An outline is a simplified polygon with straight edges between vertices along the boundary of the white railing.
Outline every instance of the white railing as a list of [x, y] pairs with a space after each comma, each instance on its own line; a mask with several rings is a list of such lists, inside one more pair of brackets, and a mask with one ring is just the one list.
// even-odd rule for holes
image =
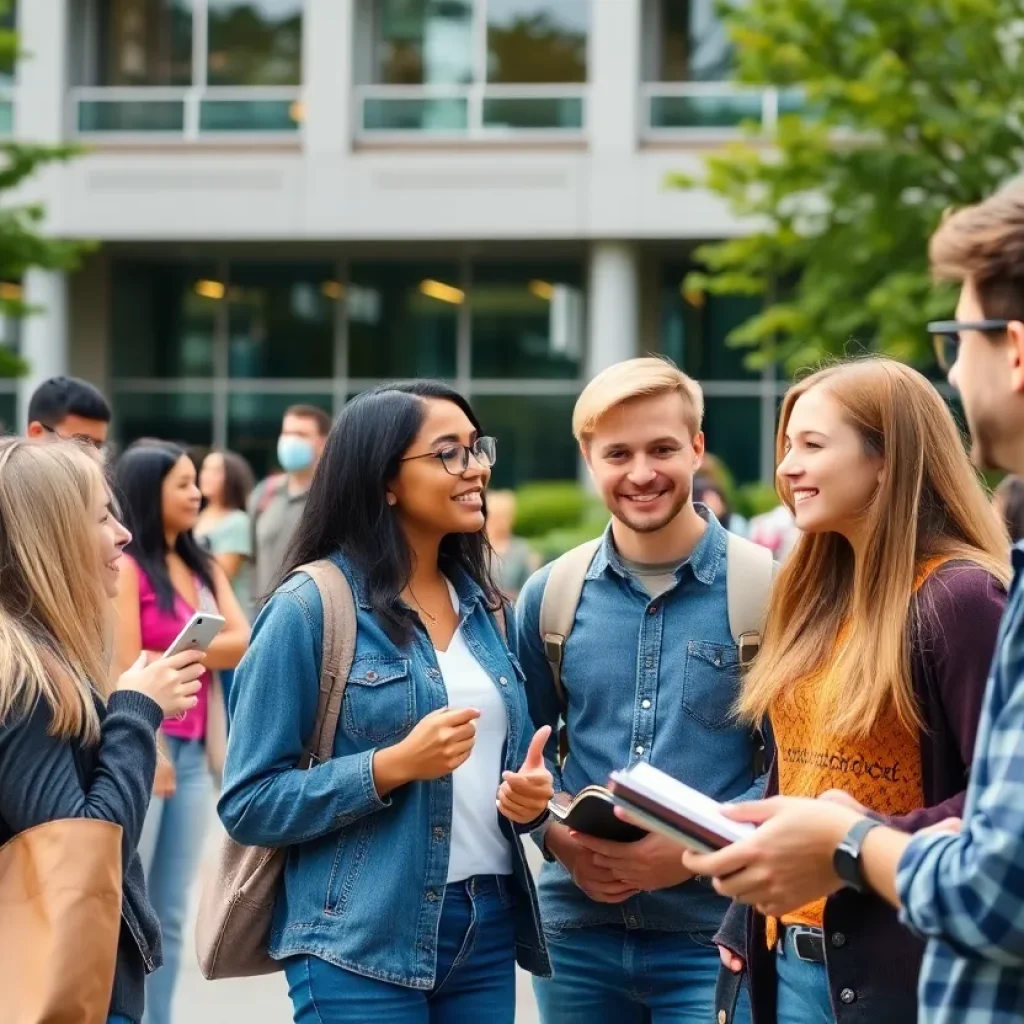
[[799, 109], [802, 103], [802, 95], [799, 89], [781, 90], [774, 88], [743, 87], [729, 82], [689, 82], [685, 83], [642, 83], [640, 122], [643, 136], [650, 139], [697, 138], [734, 137], [745, 123], [753, 122], [768, 134], [775, 132], [780, 114]]
[[93, 139], [190, 141], [205, 140], [234, 140], [244, 142], [256, 139], [279, 138], [294, 139], [300, 131], [303, 118], [302, 91], [295, 87], [205, 87], [201, 89], [184, 87], [75, 87], [69, 93], [69, 134], [74, 137]]
[[583, 84], [557, 85], [500, 85], [479, 83], [468, 85], [361, 85], [355, 87], [357, 137], [372, 140], [499, 139], [505, 137], [577, 140], [587, 135], [587, 86]]

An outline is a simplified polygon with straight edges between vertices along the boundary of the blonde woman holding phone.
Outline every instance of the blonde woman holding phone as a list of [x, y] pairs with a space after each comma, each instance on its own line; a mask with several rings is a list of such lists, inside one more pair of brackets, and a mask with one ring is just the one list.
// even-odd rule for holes
[[70, 442], [43, 444], [20, 439], [0, 440], [0, 688], [0, 844], [33, 827], [60, 819], [83, 818], [113, 822], [122, 828], [122, 920], [109, 1013], [113, 1023], [140, 1022], [144, 1010], [145, 976], [161, 964], [160, 928], [147, 894], [138, 846], [150, 798], [156, 762], [156, 732], [164, 718], [196, 707], [204, 656], [194, 651], [146, 664], [142, 658], [108, 687], [112, 601], [119, 590], [123, 548], [132, 538], [118, 520], [98, 462]]

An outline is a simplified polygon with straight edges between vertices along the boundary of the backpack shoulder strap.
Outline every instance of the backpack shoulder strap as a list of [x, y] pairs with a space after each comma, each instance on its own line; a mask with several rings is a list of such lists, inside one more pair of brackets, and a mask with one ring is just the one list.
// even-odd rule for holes
[[546, 659], [551, 669], [556, 691], [563, 710], [567, 705], [561, 674], [564, 647], [573, 627], [587, 572], [602, 542], [601, 537], [581, 545], [560, 556], [552, 565], [543, 593], [539, 618], [539, 631]]
[[308, 742], [305, 758], [308, 764], [322, 763], [332, 758], [342, 701], [355, 653], [357, 627], [355, 604], [351, 588], [343, 571], [332, 561], [325, 559], [302, 566], [294, 571], [308, 574], [318, 588], [323, 608], [323, 628], [320, 683], [317, 711], [313, 733]]
[[727, 600], [730, 631], [738, 648], [741, 667], [748, 667], [760, 649], [763, 629], [775, 570], [775, 563], [770, 550], [729, 532], [727, 539]]

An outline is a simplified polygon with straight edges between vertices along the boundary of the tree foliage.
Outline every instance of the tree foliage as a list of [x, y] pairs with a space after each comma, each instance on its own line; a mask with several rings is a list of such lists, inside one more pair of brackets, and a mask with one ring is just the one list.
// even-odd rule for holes
[[725, 200], [734, 214], [750, 219], [752, 230], [747, 236], [701, 246], [696, 253], [702, 268], [687, 279], [688, 290], [766, 295], [765, 310], [734, 332], [729, 343], [753, 346], [752, 363], [778, 358], [791, 370], [833, 355], [869, 348], [922, 365], [927, 358], [926, 320], [953, 313], [952, 289], [929, 281], [926, 242], [946, 210], [979, 201], [1024, 170], [1024, 0], [735, 0], [723, 10], [735, 46], [738, 82], [750, 86], [803, 87], [807, 93], [803, 113], [781, 115], [773, 140], [755, 131], [707, 159], [702, 178], [673, 177], [676, 187], [704, 187]]
[[[47, 165], [69, 159], [79, 151], [74, 147], [64, 146], [58, 147], [8, 142], [0, 143], [0, 281], [8, 286], [0, 285], [0, 316], [19, 318], [34, 312], [19, 296], [16, 285], [30, 268], [65, 270], [75, 268], [83, 252], [90, 248], [88, 244], [51, 238], [46, 235], [43, 226], [45, 211], [38, 203], [20, 203], [10, 200], [11, 193]], [[16, 35], [9, 28], [0, 28], [0, 74], [11, 75], [18, 54]], [[18, 376], [28, 369], [23, 361], [9, 348], [0, 343], [0, 377]], [[0, 19], [10, 6], [8, 0], [0, 0]]]

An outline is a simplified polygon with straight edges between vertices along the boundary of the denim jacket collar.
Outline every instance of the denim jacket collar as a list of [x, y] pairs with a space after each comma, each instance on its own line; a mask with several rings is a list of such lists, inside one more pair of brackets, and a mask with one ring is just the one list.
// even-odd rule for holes
[[[469, 613], [478, 605], [485, 605], [485, 595], [479, 585], [460, 567], [452, 567], [446, 574], [459, 597], [461, 611]], [[330, 557], [346, 574], [350, 582], [356, 602], [360, 608], [367, 611], [371, 610], [371, 605], [369, 588], [365, 575], [356, 570], [349, 557], [339, 551]]]
[[[724, 560], [726, 549], [727, 533], [712, 511], [703, 504], [695, 503], [694, 507], [707, 524], [707, 528], [688, 559], [682, 563], [676, 573], [677, 582], [682, 574], [688, 567], [699, 582], [708, 586], [712, 585]], [[605, 531], [602, 542], [587, 574], [587, 580], [596, 579], [609, 570], [624, 578], [628, 578], [630, 574], [616, 549], [612, 535], [612, 526], [610, 522]]]

